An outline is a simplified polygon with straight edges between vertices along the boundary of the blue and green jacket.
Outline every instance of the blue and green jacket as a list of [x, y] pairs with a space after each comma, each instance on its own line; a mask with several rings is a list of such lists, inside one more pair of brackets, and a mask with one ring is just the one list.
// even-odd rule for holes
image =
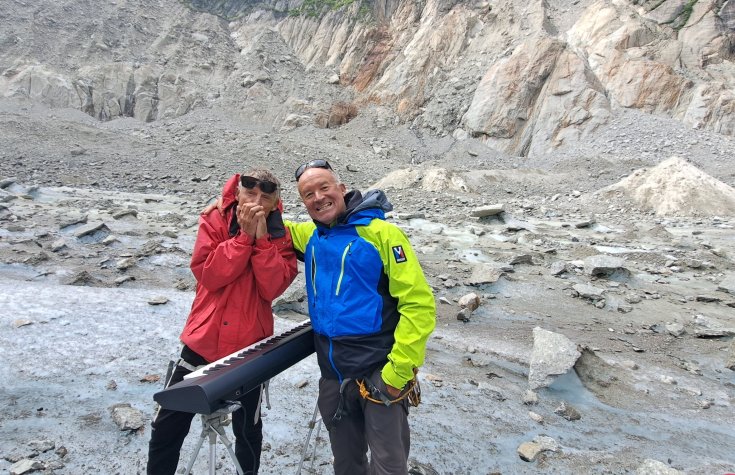
[[435, 299], [404, 231], [385, 220], [385, 212], [393, 208], [382, 191], [372, 189], [363, 196], [357, 190], [345, 195], [347, 210], [332, 227], [316, 222], [297, 223], [287, 222], [297, 254], [304, 259], [307, 292], [310, 316], [315, 335], [316, 352], [322, 376], [329, 379], [362, 378], [382, 367], [382, 378], [388, 384], [401, 389], [414, 375], [413, 370], [423, 364], [427, 339], [435, 326]]

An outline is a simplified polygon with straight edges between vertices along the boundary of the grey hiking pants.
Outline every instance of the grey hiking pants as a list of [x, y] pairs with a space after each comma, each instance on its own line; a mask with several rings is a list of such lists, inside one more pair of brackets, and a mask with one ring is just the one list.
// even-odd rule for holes
[[[408, 471], [407, 463], [410, 446], [410, 433], [407, 419], [409, 406], [406, 399], [389, 406], [368, 401], [360, 396], [356, 382], [351, 381], [344, 387], [343, 413], [339, 421], [334, 418], [339, 406], [340, 394], [340, 383], [336, 380], [321, 378], [319, 384], [318, 408], [328, 430], [334, 461], [334, 471], [336, 475], [406, 475]], [[369, 379], [387, 395], [385, 386], [380, 375], [380, 371], [376, 371]], [[369, 447], [371, 458], [368, 463], [367, 454]]]

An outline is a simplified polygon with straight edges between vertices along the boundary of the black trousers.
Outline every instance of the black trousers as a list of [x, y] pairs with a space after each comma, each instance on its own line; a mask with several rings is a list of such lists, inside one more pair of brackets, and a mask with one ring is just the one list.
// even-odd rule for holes
[[[190, 429], [191, 422], [196, 414], [164, 409], [162, 408], [152, 422], [149, 445], [147, 475], [174, 475], [179, 461], [180, 450]], [[239, 398], [243, 406], [232, 413], [232, 430], [235, 437], [235, 453], [239, 463], [246, 475], [257, 475], [259, 467], [262, 444], [262, 422], [259, 416], [261, 389], [260, 387]], [[200, 356], [184, 345], [181, 355], [182, 359], [193, 366], [200, 366], [208, 363]], [[191, 371], [181, 366], [176, 366], [168, 386], [181, 381]]]

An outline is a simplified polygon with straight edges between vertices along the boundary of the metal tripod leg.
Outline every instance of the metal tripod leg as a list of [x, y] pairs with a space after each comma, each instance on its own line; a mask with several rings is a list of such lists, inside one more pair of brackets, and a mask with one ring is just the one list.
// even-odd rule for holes
[[314, 445], [311, 454], [311, 460], [308, 472], [313, 473], [313, 469], [315, 461], [315, 456], [322, 419], [319, 415], [318, 400], [312, 418], [309, 423], [309, 431], [303, 446], [301, 458], [299, 466], [296, 475], [300, 475], [302, 471], [303, 465], [306, 458], [308, 449], [309, 449], [311, 436], [315, 426], [318, 428], [314, 440]]
[[209, 471], [210, 475], [215, 475], [216, 459], [216, 444], [218, 436], [226, 448], [234, 464], [239, 475], [243, 475], [243, 471], [232, 447], [232, 444], [226, 435], [224, 430], [224, 426], [230, 424], [229, 415], [240, 407], [239, 405], [233, 405], [229, 407], [215, 412], [209, 415], [201, 414], [202, 426], [202, 430], [194, 452], [188, 463], [185, 474], [190, 475], [194, 464], [200, 450], [205, 440], [209, 439]]

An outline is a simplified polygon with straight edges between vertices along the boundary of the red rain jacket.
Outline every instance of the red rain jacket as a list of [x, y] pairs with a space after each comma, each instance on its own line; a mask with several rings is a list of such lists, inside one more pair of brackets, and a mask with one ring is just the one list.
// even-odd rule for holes
[[[230, 223], [236, 207], [239, 175], [235, 175], [224, 185], [222, 195], [224, 216], [216, 211], [200, 216], [199, 227], [190, 267], [197, 281], [196, 294], [189, 317], [180, 338], [183, 343], [210, 362], [217, 360], [273, 334], [274, 324], [271, 307], [272, 301], [286, 290], [297, 274], [297, 266], [290, 233], [287, 228], [283, 237], [275, 238], [270, 235], [276, 230], [269, 225], [269, 234], [253, 242], [253, 238], [240, 232], [231, 238], [229, 234]], [[279, 200], [278, 209], [271, 213], [280, 213], [283, 205]]]

